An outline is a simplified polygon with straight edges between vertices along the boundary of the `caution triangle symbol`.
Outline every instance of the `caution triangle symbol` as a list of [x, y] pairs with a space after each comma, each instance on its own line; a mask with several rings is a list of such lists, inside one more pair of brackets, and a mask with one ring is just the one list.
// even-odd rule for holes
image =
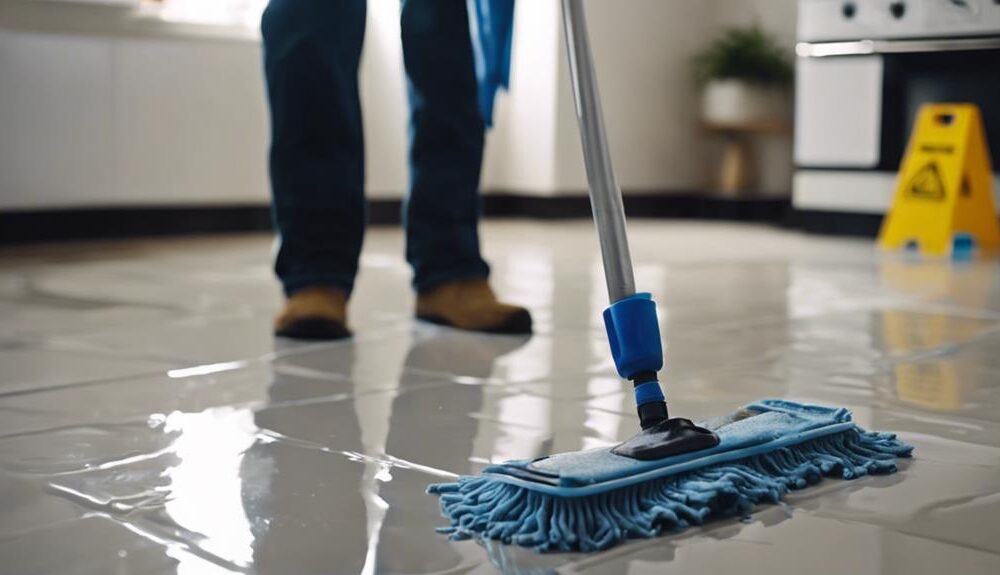
[[936, 162], [930, 162], [918, 171], [912, 178], [907, 186], [908, 194], [912, 197], [920, 199], [933, 200], [942, 200], [945, 196], [945, 187]]

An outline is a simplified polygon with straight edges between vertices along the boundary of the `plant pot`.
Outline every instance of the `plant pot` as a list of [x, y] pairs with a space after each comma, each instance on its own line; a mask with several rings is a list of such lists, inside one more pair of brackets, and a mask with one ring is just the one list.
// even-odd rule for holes
[[705, 123], [723, 125], [734, 125], [767, 122], [778, 122], [786, 120], [790, 116], [791, 107], [787, 91], [778, 87], [765, 87], [738, 80], [727, 79], [725, 80], [714, 80], [708, 83], [702, 95], [702, 113]]

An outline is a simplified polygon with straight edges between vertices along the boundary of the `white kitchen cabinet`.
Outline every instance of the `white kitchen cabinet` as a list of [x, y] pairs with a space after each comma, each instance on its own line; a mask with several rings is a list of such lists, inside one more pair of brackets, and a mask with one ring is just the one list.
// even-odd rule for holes
[[0, 208], [31, 208], [64, 207], [113, 203], [117, 197], [114, 174], [115, 155], [113, 78], [114, 74], [113, 40], [100, 38], [0, 31]]

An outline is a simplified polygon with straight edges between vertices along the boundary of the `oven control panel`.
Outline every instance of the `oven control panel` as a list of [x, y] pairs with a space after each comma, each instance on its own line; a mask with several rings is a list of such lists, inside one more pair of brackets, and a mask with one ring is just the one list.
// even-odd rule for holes
[[952, 37], [1000, 35], [1000, 0], [798, 0], [798, 40], [804, 42], [847, 41], [858, 40], [948, 38]]

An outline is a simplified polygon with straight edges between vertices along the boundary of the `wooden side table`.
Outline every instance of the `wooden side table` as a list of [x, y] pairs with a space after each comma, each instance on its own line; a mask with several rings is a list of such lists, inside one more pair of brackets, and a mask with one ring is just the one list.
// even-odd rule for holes
[[725, 123], [715, 122], [702, 122], [703, 128], [710, 132], [721, 134], [725, 141], [723, 155], [716, 178], [717, 191], [723, 196], [732, 198], [739, 197], [752, 190], [756, 179], [750, 156], [750, 145], [749, 138], [754, 135], [780, 135], [789, 133], [790, 127], [788, 122], [781, 120], [764, 120], [758, 121]]

